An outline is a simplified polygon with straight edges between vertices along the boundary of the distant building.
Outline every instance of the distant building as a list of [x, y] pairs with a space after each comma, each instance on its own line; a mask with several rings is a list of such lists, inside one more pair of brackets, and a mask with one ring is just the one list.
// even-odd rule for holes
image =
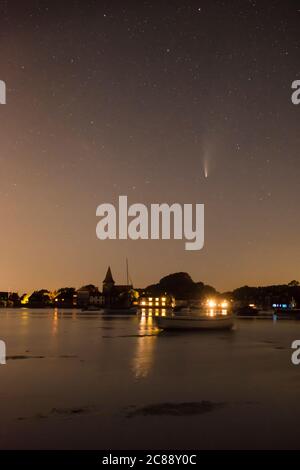
[[131, 294], [133, 287], [132, 285], [116, 285], [112, 275], [110, 267], [109, 266], [104, 280], [103, 281], [103, 289], [104, 305], [107, 307], [130, 307], [132, 303]]
[[4, 308], [9, 307], [15, 307], [19, 306], [19, 297], [17, 293], [16, 293], [1, 291], [0, 294], [0, 307]]
[[100, 306], [104, 303], [102, 294], [98, 291], [99, 292], [91, 292], [88, 290], [78, 290], [77, 293], [77, 306], [80, 307], [86, 307], [90, 305], [95, 305]]
[[90, 295], [89, 301], [90, 305], [99, 306], [105, 305], [104, 304], [104, 298], [103, 296], [99, 291], [98, 294], [94, 293], [95, 294]]
[[90, 306], [98, 306], [122, 308], [126, 308], [132, 306], [133, 289], [132, 285], [116, 285], [111, 272], [111, 268], [109, 266], [103, 283], [103, 289], [102, 294], [97, 287], [93, 285], [87, 285], [82, 287], [76, 291], [76, 306], [83, 308]]
[[104, 299], [103, 294], [99, 292], [98, 288], [92, 285], [87, 285], [89, 286], [84, 286], [76, 291], [76, 303], [77, 307], [79, 307], [83, 308], [91, 305], [96, 306], [100, 306], [104, 304]]
[[175, 300], [172, 296], [166, 295], [162, 295], [164, 296], [140, 296], [138, 302], [138, 306], [142, 308], [157, 309], [173, 308], [175, 305]]
[[9, 298], [9, 292], [2, 292], [4, 291], [0, 292], [0, 307], [7, 307], [8, 302]]
[[84, 307], [88, 305], [89, 305], [89, 301], [90, 293], [88, 290], [83, 290], [82, 288], [77, 290], [77, 306], [80, 307]]

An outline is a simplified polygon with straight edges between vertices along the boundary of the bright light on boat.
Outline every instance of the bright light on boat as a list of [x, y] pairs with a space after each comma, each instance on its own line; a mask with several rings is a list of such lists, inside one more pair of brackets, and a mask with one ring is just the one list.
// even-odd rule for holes
[[226, 301], [222, 301], [221, 305], [222, 309], [226, 309], [228, 306], [228, 302]]

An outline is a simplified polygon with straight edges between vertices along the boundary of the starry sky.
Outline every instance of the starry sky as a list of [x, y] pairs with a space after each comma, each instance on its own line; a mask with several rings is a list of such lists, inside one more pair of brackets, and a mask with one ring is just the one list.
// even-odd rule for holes
[[[299, 247], [300, 107], [291, 103], [291, 83], [300, 77], [299, 61], [300, 45], [300, 3], [288, 0], [178, 1], [28, 1], [24, 2], [0, 0], [0, 79], [7, 83], [7, 105], [0, 105], [0, 171], [1, 255], [0, 290], [13, 290], [21, 293], [40, 288], [78, 287], [89, 282], [101, 285], [109, 263], [117, 283], [125, 283], [125, 258], [129, 259], [130, 274], [136, 287], [143, 287], [172, 272], [187, 271], [195, 281], [204, 281], [224, 291], [246, 284], [251, 285], [281, 283], [300, 278], [300, 252]], [[120, 194], [128, 195], [129, 203], [205, 203], [205, 245], [202, 251], [185, 251], [183, 241], [101, 241], [96, 238], [96, 207], [103, 202], [117, 203]]]

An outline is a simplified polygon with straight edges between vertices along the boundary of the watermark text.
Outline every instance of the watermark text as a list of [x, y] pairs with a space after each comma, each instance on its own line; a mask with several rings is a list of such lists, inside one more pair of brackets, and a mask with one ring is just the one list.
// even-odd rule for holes
[[296, 80], [292, 82], [292, 86], [291, 86], [295, 91], [292, 93], [291, 98], [293, 104], [296, 105], [300, 104], [300, 80]]
[[171, 206], [166, 203], [158, 204], [150, 204], [150, 212], [145, 204], [137, 203], [128, 206], [127, 196], [119, 196], [119, 204], [118, 211], [112, 203], [105, 203], [101, 204], [97, 207], [96, 214], [100, 219], [96, 227], [96, 235], [98, 239], [103, 240], [109, 239], [114, 240], [116, 239], [123, 240], [129, 239], [134, 240], [160, 240], [169, 240], [172, 238], [175, 240], [186, 240], [185, 245], [185, 250], [201, 250], [204, 245], [204, 204], [185, 204], [173, 203]]
[[0, 340], [0, 365], [5, 365], [6, 363], [6, 345], [4, 341], [2, 340]]
[[0, 80], [0, 104], [6, 104], [6, 85], [4, 81], [2, 80]]

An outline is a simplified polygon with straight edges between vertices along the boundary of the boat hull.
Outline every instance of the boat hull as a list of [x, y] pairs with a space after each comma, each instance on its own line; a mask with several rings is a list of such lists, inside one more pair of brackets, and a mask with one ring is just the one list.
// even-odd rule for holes
[[82, 308], [81, 311], [82, 313], [97, 312], [102, 312], [103, 310], [103, 308], [101, 307], [96, 307], [90, 308], [92, 307], [88, 307], [86, 308]]
[[176, 316], [154, 317], [158, 327], [165, 330], [208, 330], [231, 329], [233, 326], [233, 318], [231, 315], [224, 317], [204, 317], [181, 316], [183, 317]]
[[104, 314], [119, 314], [130, 315], [134, 315], [137, 313], [137, 309], [136, 307], [132, 307], [130, 308], [104, 308]]

